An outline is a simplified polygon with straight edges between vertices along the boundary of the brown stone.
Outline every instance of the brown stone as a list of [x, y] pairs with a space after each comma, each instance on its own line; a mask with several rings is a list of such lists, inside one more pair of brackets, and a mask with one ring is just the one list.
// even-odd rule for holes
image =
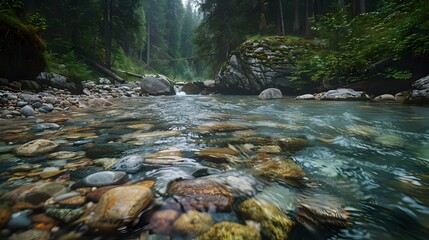
[[93, 191], [89, 192], [86, 196], [86, 198], [90, 201], [97, 203], [105, 193], [115, 188], [120, 187], [118, 186], [104, 186], [106, 187], [101, 187]]
[[56, 143], [52, 141], [44, 139], [39, 139], [27, 143], [23, 145], [16, 148], [15, 151], [18, 156], [37, 156], [45, 154], [51, 152], [56, 149], [59, 145]]
[[278, 142], [279, 146], [281, 147], [283, 151], [287, 151], [296, 152], [301, 150], [305, 148], [310, 146], [310, 144], [308, 141], [308, 140], [300, 138], [281, 138], [283, 139], [279, 139]]
[[177, 181], [172, 183], [168, 191], [172, 195], [180, 196], [181, 198], [179, 201], [186, 207], [193, 209], [207, 209], [215, 207], [216, 210], [221, 211], [229, 211], [234, 200], [234, 199], [231, 193], [226, 187], [219, 183], [206, 179], [193, 179], [189, 180], [183, 180]]
[[12, 212], [10, 208], [6, 206], [0, 206], [0, 229], [1, 229], [5, 226], [12, 214]]
[[152, 201], [154, 196], [152, 192], [149, 188], [141, 186], [123, 186], [112, 189], [103, 195], [94, 210], [93, 216], [89, 218], [86, 223], [92, 229], [96, 229], [108, 231], [114, 230], [120, 227], [122, 227], [133, 222], [138, 216], [140, 212], [144, 210]]
[[238, 124], [239, 123], [219, 122], [211, 122], [213, 123], [208, 123], [195, 127], [194, 130], [195, 131], [199, 133], [203, 133], [220, 132], [228, 132], [232, 131], [245, 130], [251, 128], [242, 123]]
[[64, 206], [78, 206], [83, 205], [86, 201], [86, 197], [84, 196], [76, 196], [58, 202], [59, 205]]
[[41, 172], [39, 175], [39, 177], [43, 179], [53, 178], [58, 176], [66, 172], [66, 170], [57, 170], [59, 171], [55, 171]]
[[201, 213], [196, 211], [191, 210], [181, 215], [173, 224], [174, 232], [178, 234], [187, 238], [191, 238], [199, 235], [209, 230], [213, 222], [212, 218], [211, 218], [210, 214], [205, 213]]
[[239, 155], [238, 154], [237, 152], [229, 148], [206, 148], [196, 152], [197, 155], [202, 158], [208, 160], [212, 160], [216, 162], [227, 162], [231, 159]]
[[153, 188], [155, 184], [155, 181], [149, 180], [148, 181], [138, 182], [133, 184], [133, 185], [142, 186], [149, 188]]
[[266, 154], [257, 154], [257, 161], [252, 163], [252, 166], [256, 173], [259, 175], [272, 178], [283, 179], [289, 179], [291, 180], [304, 178], [306, 175], [302, 168], [292, 160], [284, 158], [283, 156], [270, 155]]

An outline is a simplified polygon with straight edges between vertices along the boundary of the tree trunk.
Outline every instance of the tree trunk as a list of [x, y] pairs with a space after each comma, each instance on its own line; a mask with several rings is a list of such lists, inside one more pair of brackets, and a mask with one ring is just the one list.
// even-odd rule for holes
[[343, 8], [345, 6], [344, 1], [345, 0], [338, 0], [337, 3], [338, 1], [338, 6], [339, 8]]
[[151, 34], [150, 21], [149, 14], [148, 12], [147, 22], [148, 20], [147, 33], [147, 55], [146, 60], [147, 68], [150, 68], [150, 59], [151, 43]]
[[314, 17], [315, 1], [316, 0], [306, 0], [306, 7], [305, 14], [306, 12], [305, 21], [305, 35], [308, 36], [311, 34], [310, 18], [310, 17]]
[[281, 26], [282, 36], [285, 36], [285, 32], [284, 19], [283, 7], [282, 0], [279, 0], [280, 13], [281, 19]]
[[111, 69], [111, 52], [112, 32], [112, 15], [113, 1], [115, 0], [104, 0], [105, 5], [104, 8], [104, 24], [105, 52], [105, 59], [104, 64], [107, 69]]
[[300, 0], [295, 0], [294, 3], [294, 17], [293, 32], [297, 34], [299, 34], [300, 30], [300, 22], [299, 5]]
[[365, 13], [366, 11], [366, 4], [365, 0], [360, 0], [360, 13]]

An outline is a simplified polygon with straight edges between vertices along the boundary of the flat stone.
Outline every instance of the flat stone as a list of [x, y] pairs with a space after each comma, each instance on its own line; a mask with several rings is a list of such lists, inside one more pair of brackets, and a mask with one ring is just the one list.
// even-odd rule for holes
[[100, 172], [94, 173], [86, 177], [80, 181], [71, 186], [70, 188], [73, 189], [84, 187], [99, 187], [111, 185], [117, 185], [125, 183], [129, 179], [127, 174], [125, 172], [119, 171], [104, 171]]
[[206, 179], [192, 179], [190, 180], [182, 180], [173, 182], [168, 190], [168, 193], [174, 195], [181, 197], [179, 200], [185, 208], [192, 209], [214, 209], [218, 211], [229, 211], [234, 200], [234, 199], [231, 193], [226, 187], [219, 183]]
[[94, 210], [94, 214], [86, 222], [89, 228], [108, 231], [117, 229], [133, 222], [138, 217], [139, 213], [149, 206], [152, 201], [154, 196], [150, 189], [142, 186], [123, 186], [112, 189], [104, 194], [103, 195]]
[[238, 152], [235, 151], [229, 148], [206, 148], [196, 152], [196, 155], [203, 159], [218, 162], [228, 162], [229, 160], [234, 158], [239, 155]]
[[15, 149], [15, 153], [19, 156], [37, 156], [45, 154], [51, 152], [57, 148], [60, 145], [52, 141], [44, 139], [37, 139], [39, 140], [34, 140], [23, 145]]

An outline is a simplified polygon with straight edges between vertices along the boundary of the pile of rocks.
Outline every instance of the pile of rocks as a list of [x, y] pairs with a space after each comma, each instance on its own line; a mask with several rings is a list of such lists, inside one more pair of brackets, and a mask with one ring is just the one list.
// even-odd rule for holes
[[41, 113], [48, 113], [54, 111], [78, 110], [79, 108], [96, 107], [105, 107], [113, 104], [109, 99], [128, 97], [136, 97], [146, 95], [175, 95], [173, 85], [169, 79], [162, 75], [146, 75], [141, 81], [131, 82], [124, 84], [113, 84], [109, 79], [103, 78], [99, 78], [97, 83], [94, 81], [89, 81], [82, 84], [83, 90], [77, 95], [75, 86], [66, 80], [66, 78], [60, 75], [52, 73], [41, 73], [36, 81], [27, 81], [32, 83], [32, 87], [22, 91], [23, 85], [26, 81], [21, 81], [10, 82], [5, 79], [0, 84], [5, 90], [0, 90], [0, 118], [31, 117]]

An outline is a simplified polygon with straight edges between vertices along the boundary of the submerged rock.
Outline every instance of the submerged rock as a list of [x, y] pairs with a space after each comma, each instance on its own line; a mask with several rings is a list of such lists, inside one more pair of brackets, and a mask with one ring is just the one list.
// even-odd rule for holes
[[282, 93], [279, 89], [273, 88], [269, 88], [264, 90], [259, 94], [258, 99], [263, 100], [275, 99], [279, 99], [283, 98], [283, 94]]
[[131, 155], [122, 158], [117, 161], [111, 168], [111, 170], [123, 171], [129, 173], [134, 173], [139, 171], [144, 165], [145, 159], [139, 155]]
[[206, 148], [196, 152], [196, 155], [204, 159], [216, 162], [227, 162], [237, 156], [238, 156], [238, 153], [229, 148]]
[[194, 239], [199, 240], [211, 240], [215, 239], [222, 240], [236, 239], [247, 240], [260, 240], [261, 236], [258, 228], [254, 226], [248, 226], [232, 222], [219, 222], [211, 227], [210, 230]]
[[179, 216], [179, 212], [175, 210], [169, 209], [168, 210], [164, 210], [155, 212], [150, 219], [148, 229], [151, 229], [155, 234], [170, 235], [173, 229], [173, 224]]
[[98, 172], [90, 175], [81, 180], [70, 187], [71, 189], [75, 189], [83, 187], [99, 187], [111, 185], [117, 185], [122, 184], [128, 181], [128, 175], [126, 172], [118, 171], [101, 171], [103, 172]]
[[308, 140], [301, 138], [282, 138], [278, 140], [278, 143], [279, 145], [283, 151], [287, 151], [296, 152], [301, 150], [305, 148], [310, 146], [310, 144]]
[[292, 160], [284, 158], [283, 156], [279, 156], [263, 154], [258, 154], [256, 158], [256, 162], [252, 163], [252, 166], [256, 174], [267, 177], [276, 179], [293, 180], [298, 180], [303, 179], [306, 175], [302, 168]]
[[298, 208], [297, 218], [298, 222], [310, 229], [316, 228], [319, 226], [324, 226], [346, 227], [350, 225], [349, 213], [338, 203], [337, 199], [327, 196], [317, 194], [310, 196], [303, 196], [297, 199], [297, 210]]
[[94, 210], [94, 214], [86, 222], [91, 229], [98, 229], [101, 231], [110, 231], [131, 223], [138, 217], [139, 213], [149, 206], [153, 199], [153, 194], [149, 188], [141, 186], [122, 186], [113, 189], [105, 193], [101, 198]]
[[202, 213], [195, 211], [191, 210], [183, 214], [174, 222], [173, 227], [175, 233], [187, 238], [191, 238], [199, 235], [209, 230], [213, 223], [212, 217], [206, 213]]
[[52, 141], [44, 139], [37, 139], [39, 140], [34, 140], [23, 145], [15, 149], [15, 153], [19, 156], [37, 156], [45, 154], [51, 152], [57, 148], [60, 145]]
[[180, 180], [172, 183], [168, 191], [169, 194], [174, 195], [181, 197], [179, 200], [181, 204], [185, 207], [192, 209], [210, 209], [214, 208], [219, 211], [229, 211], [233, 202], [233, 197], [231, 193], [226, 187], [219, 183], [206, 179], [192, 179], [190, 180]]
[[74, 209], [60, 208], [56, 208], [50, 207], [52, 208], [47, 208], [45, 212], [47, 215], [59, 220], [67, 224], [72, 223], [72, 222], [77, 220], [81, 216], [84, 214], [84, 210], [82, 208]]
[[31, 229], [23, 232], [15, 233], [8, 239], [11, 240], [44, 240], [51, 239], [51, 235], [50, 231], [46, 230], [43, 230]]
[[31, 211], [29, 210], [24, 210], [24, 211], [13, 213], [15, 214], [12, 214], [7, 224], [7, 227], [10, 229], [18, 230], [19, 229], [23, 229], [28, 227], [32, 224], [32, 220], [29, 218], [29, 214], [31, 214]]
[[257, 200], [253, 198], [249, 199], [242, 203], [237, 207], [237, 211], [243, 220], [251, 220], [256, 222], [261, 225], [261, 231], [264, 236], [268, 239], [279, 240], [288, 239], [288, 235], [291, 230], [292, 226], [294, 225], [293, 221], [280, 211], [277, 207], [270, 203], [266, 201], [262, 200]]

